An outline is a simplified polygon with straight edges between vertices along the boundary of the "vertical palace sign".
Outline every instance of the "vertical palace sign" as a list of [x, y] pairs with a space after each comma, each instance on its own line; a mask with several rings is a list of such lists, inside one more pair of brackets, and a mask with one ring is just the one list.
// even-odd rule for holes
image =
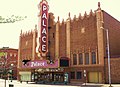
[[39, 50], [42, 55], [42, 56], [46, 56], [46, 54], [48, 51], [48, 4], [46, 0], [42, 0], [42, 2], [40, 4], [40, 15], [41, 19], [40, 17], [41, 20], [39, 28], [40, 26], [40, 37], [41, 35], [40, 40], [40, 46]]

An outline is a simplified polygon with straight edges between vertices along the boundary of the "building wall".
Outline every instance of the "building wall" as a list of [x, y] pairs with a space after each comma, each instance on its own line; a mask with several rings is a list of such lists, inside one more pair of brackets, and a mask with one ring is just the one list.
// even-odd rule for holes
[[58, 26], [60, 27], [59, 30], [59, 59], [61, 57], [65, 57], [66, 55], [66, 23], [65, 25], [64, 21]]
[[[83, 77], [84, 73], [83, 71], [86, 70], [87, 75], [86, 80], [87, 78], [87, 82], [91, 82], [90, 79], [95, 77], [90, 77], [91, 73], [95, 74], [93, 76], [96, 74], [97, 76], [96, 82], [100, 83], [104, 83], [104, 65], [103, 43], [103, 38], [100, 37], [104, 37], [101, 35], [103, 35], [101, 30], [100, 30], [102, 15], [101, 9], [100, 11], [100, 15], [99, 12], [94, 12], [94, 14], [91, 10], [89, 14], [88, 14], [85, 12], [84, 16], [79, 15], [79, 16], [77, 19], [75, 15], [73, 19], [70, 18], [70, 14], [69, 13], [69, 17], [66, 22], [66, 26], [70, 28], [70, 37], [67, 38], [66, 41], [69, 40], [70, 46], [70, 67], [68, 69], [64, 69], [67, 71], [65, 72], [69, 72], [71, 78], [71, 73], [75, 72], [75, 78], [74, 78], [70, 79], [70, 82], [73, 83], [80, 82], [84, 82], [85, 80], [84, 75]], [[96, 56], [96, 63], [93, 64], [92, 61], [92, 52], [94, 52]], [[82, 53], [83, 60], [83, 64], [79, 64], [80, 60], [79, 59], [79, 54]], [[88, 61], [85, 58], [86, 53], [88, 53], [89, 57], [89, 64], [85, 64], [85, 61]], [[80, 75], [82, 75], [81, 79], [79, 79], [77, 78], [77, 74], [78, 72], [83, 73]], [[73, 64], [74, 60], [74, 53], [76, 56], [76, 64]], [[69, 21], [70, 21], [70, 25], [67, 24], [68, 22]], [[66, 43], [66, 46], [69, 45], [69, 44]], [[99, 77], [99, 73], [101, 77], [100, 79]], [[68, 34], [66, 31], [67, 35], [69, 35]], [[67, 29], [65, 30], [67, 31]], [[101, 44], [102, 42], [102, 46]]]
[[49, 18], [48, 22], [49, 20], [48, 24], [49, 28], [48, 26], [48, 55], [49, 59], [55, 59], [55, 30], [56, 28], [54, 20], [54, 14], [53, 13], [49, 13]]
[[[18, 77], [17, 75], [18, 80], [19, 80], [23, 79], [22, 77], [24, 77], [25, 80], [26, 78], [27, 80], [27, 78], [23, 76], [26, 75], [25, 73], [31, 74], [29, 73], [31, 73], [31, 69], [23, 69], [22, 66], [25, 62], [23, 61], [30, 60], [35, 60], [36, 59], [37, 61], [38, 57], [37, 52], [36, 53], [37, 41], [37, 30], [35, 25], [35, 29], [33, 31], [29, 31], [25, 33], [21, 31], [21, 33], [19, 39], [19, 47], [18, 56], [19, 54], [18, 59], [18, 73], [17, 71]], [[29, 81], [31, 78], [32, 77], [29, 77]]]
[[71, 50], [72, 52], [76, 51], [77, 52], [81, 50], [81, 49], [85, 49], [83, 50], [88, 51], [89, 47], [91, 49], [96, 49], [97, 45], [97, 33], [96, 20], [96, 16], [92, 14], [88, 15], [84, 15], [83, 19], [82, 17], [77, 19], [74, 18], [71, 22], [70, 29], [71, 29], [70, 33], [71, 37], [70, 36], [71, 40], [70, 38], [71, 43], [70, 41], [71, 45]]
[[[69, 12], [69, 17], [64, 23], [64, 19], [60, 24], [59, 17], [57, 22], [54, 21], [54, 15], [53, 13], [49, 13], [48, 32], [48, 53], [46, 57], [46, 59], [50, 59], [54, 60], [63, 57], [68, 57], [70, 62], [70, 66], [67, 68], [65, 68], [65, 72], [68, 72], [70, 76], [71, 74], [69, 73], [73, 72], [77, 73], [79, 70], [82, 74], [82, 79], [77, 79], [77, 75], [75, 73], [75, 77], [74, 79], [70, 79], [70, 82], [84, 82], [84, 78], [83, 76], [84, 72], [82, 71], [86, 70], [87, 74], [87, 82], [90, 82], [91, 78], [95, 78], [89, 75], [98, 75], [97, 79], [92, 79], [93, 80], [99, 80], [95, 82], [97, 82], [102, 83], [107, 82], [108, 77], [107, 76], [107, 69], [106, 58], [104, 61], [104, 57], [106, 57], [106, 32], [102, 29], [100, 28], [102, 27], [106, 29], [109, 29], [110, 45], [110, 53], [112, 56], [119, 55], [120, 53], [120, 44], [119, 37], [120, 39], [119, 32], [119, 25], [118, 21], [106, 13], [107, 12], [102, 11], [100, 7], [94, 12], [93, 14], [92, 9], [88, 15], [85, 11], [85, 13], [84, 16], [79, 15], [79, 17], [77, 19], [75, 15], [73, 19], [71, 19]], [[35, 31], [35, 32], [22, 33], [20, 37], [19, 57], [19, 64], [21, 67], [22, 61], [23, 60], [33, 60], [37, 59], [39, 60], [35, 51], [36, 47], [36, 38], [40, 38], [36, 35], [40, 32]], [[92, 64], [92, 52], [94, 52], [96, 57], [96, 63]], [[79, 64], [79, 54], [82, 53], [83, 57], [83, 64]], [[85, 64], [86, 59], [85, 58], [86, 53], [88, 53], [89, 57], [89, 64]], [[77, 62], [74, 66], [73, 62], [73, 54], [76, 54]], [[118, 82], [119, 80], [118, 81], [114, 79], [114, 75], [117, 78], [118, 75], [114, 72], [112, 74], [112, 80], [115, 80], [112, 82]], [[117, 57], [115, 61], [111, 60], [112, 62], [112, 66], [116, 67], [115, 64], [117, 63]], [[29, 69], [23, 70], [25, 69], [21, 69], [21, 71], [30, 71], [28, 72], [32, 71]], [[114, 69], [117, 70], [118, 70], [119, 67], [117, 65], [117, 68]], [[100, 79], [99, 77], [99, 73], [101, 77]], [[112, 68], [113, 72], [115, 70]], [[117, 34], [117, 38], [116, 36]], [[105, 61], [105, 65], [104, 63]]]
[[[111, 73], [110, 71], [111, 75], [111, 82], [114, 83], [119, 83], [120, 81], [119, 76], [120, 78], [120, 72], [119, 74], [120, 70], [120, 57], [116, 57], [118, 58], [110, 58], [110, 65]], [[105, 82], [108, 83], [109, 76], [108, 75], [108, 58], [105, 58]]]
[[[104, 83], [104, 67], [102, 66], [87, 66], [89, 67], [80, 66], [78, 67], [79, 66], [73, 67], [66, 69], [66, 71], [71, 71], [69, 72], [70, 78], [71, 78], [71, 72], [75, 72], [75, 78], [73, 79], [71, 79], [70, 80], [71, 83], [81, 83], [79, 82], [84, 83], [86, 79], [86, 83], [87, 81], [88, 83], [92, 81], [88, 80], [90, 79], [90, 75], [88, 75], [92, 72], [99, 73], [103, 74], [101, 76], [101, 80], [96, 82], [97, 83]], [[81, 72], [81, 79], [78, 79], [77, 76], [77, 72]], [[86, 70], [86, 77], [84, 77], [84, 70]], [[94, 79], [94, 76], [91, 78]], [[95, 83], [94, 81], [93, 83]], [[99, 77], [99, 76], [98, 75], [98, 77]]]
[[19, 60], [18, 63], [19, 61], [19, 66], [17, 67], [21, 67], [23, 59], [24, 60], [34, 60], [36, 57], [37, 59], [36, 54], [36, 49], [37, 43], [36, 45], [37, 31], [36, 30], [32, 31], [31, 31], [24, 33], [21, 32], [20, 38], [19, 51], [19, 58], [18, 56]]
[[[85, 53], [89, 53], [89, 54], [90, 59], [89, 64], [91, 64], [91, 56], [90, 58], [91, 54], [90, 53], [92, 52], [96, 52], [96, 58], [99, 58], [97, 56], [97, 50], [98, 46], [97, 41], [97, 26], [96, 22], [97, 24], [96, 16], [95, 14], [91, 12], [88, 16], [86, 13], [83, 17], [81, 17], [71, 20], [70, 25], [70, 43], [71, 59], [71, 65], [73, 61], [72, 57], [73, 59], [73, 54], [77, 54], [78, 55], [79, 53], [83, 53], [83, 57], [85, 54]], [[84, 57], [83, 59], [83, 63], [84, 61], [83, 65], [85, 65], [85, 61], [86, 61]], [[97, 65], [99, 61], [98, 59], [95, 60], [97, 60]]]
[[98, 8], [95, 12], [96, 12], [96, 18], [97, 22], [96, 20], [97, 26], [97, 39], [98, 49], [98, 53], [99, 65], [100, 63], [103, 67], [104, 65], [104, 59], [105, 51], [104, 46], [104, 42], [103, 29], [102, 30], [103, 24], [103, 13], [99, 5]]
[[[120, 22], [116, 19], [114, 18], [106, 12], [104, 11], [103, 10], [104, 24], [103, 22], [104, 27], [102, 28], [107, 29], [108, 29], [109, 36], [110, 50], [110, 55], [113, 56], [120, 55], [120, 34], [119, 36], [120, 28]], [[104, 35], [105, 39], [106, 37], [106, 32], [104, 31], [105, 34]], [[105, 43], [106, 45], [106, 40]]]

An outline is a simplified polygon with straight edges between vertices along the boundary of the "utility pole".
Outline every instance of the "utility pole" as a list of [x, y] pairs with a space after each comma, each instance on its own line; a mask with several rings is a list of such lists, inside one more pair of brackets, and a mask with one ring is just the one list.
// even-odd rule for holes
[[106, 38], [107, 42], [106, 40], [107, 44], [107, 51], [108, 63], [108, 73], [109, 83], [109, 87], [113, 87], [111, 85], [111, 73], [110, 60], [110, 53], [109, 40], [109, 33], [108, 29], [106, 29], [102, 27], [99, 27], [102, 29], [106, 31]]

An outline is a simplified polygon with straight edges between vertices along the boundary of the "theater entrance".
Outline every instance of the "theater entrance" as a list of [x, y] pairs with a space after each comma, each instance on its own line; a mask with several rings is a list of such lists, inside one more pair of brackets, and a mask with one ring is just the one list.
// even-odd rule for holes
[[41, 71], [43, 72], [39, 71], [36, 71], [34, 75], [34, 81], [40, 83], [46, 83], [59, 82], [63, 82], [68, 81], [68, 75], [62, 71], [56, 71], [58, 70], [54, 71], [43, 71], [45, 72]]
[[39, 81], [40, 83], [40, 81], [49, 82], [57, 81], [62, 82], [64, 81], [64, 76], [63, 72], [56, 72], [58, 73], [54, 72], [43, 72], [45, 73], [38, 72], [35, 76], [35, 81]]

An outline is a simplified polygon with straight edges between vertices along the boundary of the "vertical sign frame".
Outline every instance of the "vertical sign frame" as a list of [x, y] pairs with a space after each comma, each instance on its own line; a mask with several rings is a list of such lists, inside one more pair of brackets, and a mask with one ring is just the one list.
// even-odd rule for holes
[[39, 47], [39, 51], [42, 57], [45, 57], [48, 51], [48, 2], [46, 0], [42, 0], [40, 3], [40, 20], [41, 20], [40, 24], [39, 28], [40, 26], [40, 33], [39, 31], [40, 35], [40, 41], [39, 39], [40, 46]]

